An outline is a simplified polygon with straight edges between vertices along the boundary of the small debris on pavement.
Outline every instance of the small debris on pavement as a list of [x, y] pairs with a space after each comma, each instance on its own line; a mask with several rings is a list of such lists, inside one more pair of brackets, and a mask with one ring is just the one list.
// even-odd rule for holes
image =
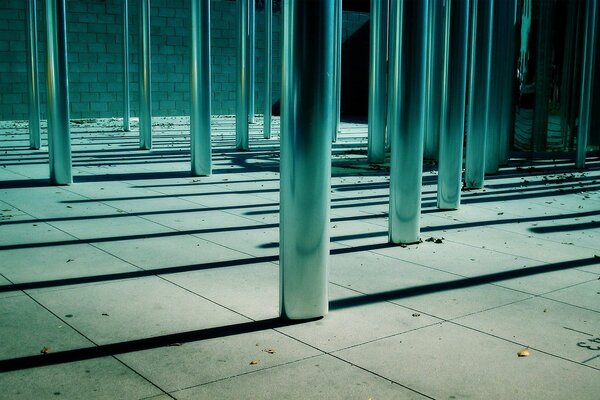
[[524, 348], [517, 353], [518, 357], [526, 357], [530, 355], [528, 348]]

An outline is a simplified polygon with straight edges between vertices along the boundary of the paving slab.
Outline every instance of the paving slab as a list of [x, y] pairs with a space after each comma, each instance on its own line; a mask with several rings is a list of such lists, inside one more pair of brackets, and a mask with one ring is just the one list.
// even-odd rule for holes
[[176, 399], [218, 398], [223, 399], [284, 399], [407, 399], [420, 399], [425, 398], [419, 394], [327, 355], [323, 355], [285, 365], [227, 379], [177, 392], [171, 393]]
[[449, 323], [443, 323], [334, 353], [335, 356], [434, 398], [485, 398], [508, 399], [524, 398], [531, 399], [562, 399], [566, 398], [595, 399], [600, 388], [597, 370], [556, 357], [531, 350], [529, 357], [518, 357], [517, 353], [523, 349], [522, 345], [506, 341]]
[[545, 294], [543, 297], [563, 302], [580, 307], [594, 310], [600, 312], [600, 278], [596, 278], [585, 283], [575, 285]]

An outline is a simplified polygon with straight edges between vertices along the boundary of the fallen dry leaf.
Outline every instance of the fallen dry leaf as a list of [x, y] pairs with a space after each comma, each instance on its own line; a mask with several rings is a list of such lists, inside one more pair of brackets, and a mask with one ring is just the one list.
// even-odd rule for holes
[[263, 351], [269, 354], [273, 354], [277, 351], [275, 349], [269, 348], [268, 349], [264, 349]]
[[47, 353], [51, 350], [49, 348], [45, 347], [44, 346], [40, 352], [42, 354], [49, 354]]
[[251, 360], [249, 364], [252, 365], [257, 365], [259, 362], [259, 360]]
[[518, 357], [526, 357], [530, 355], [528, 348], [524, 348], [517, 353]]

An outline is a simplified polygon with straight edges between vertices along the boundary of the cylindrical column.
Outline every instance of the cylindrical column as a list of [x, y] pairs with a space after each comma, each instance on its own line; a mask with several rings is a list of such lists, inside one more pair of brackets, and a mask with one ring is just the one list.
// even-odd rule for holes
[[271, 136], [272, 102], [272, 0], [266, 0], [265, 7], [265, 96], [263, 130], [264, 138], [269, 139]]
[[66, 0], [46, 0], [47, 51], [47, 62], [46, 66], [48, 101], [48, 132], [50, 175], [51, 183], [57, 185], [67, 185], [72, 183], [71, 147], [69, 117], [68, 75], [66, 29]]
[[210, 175], [212, 171], [211, 150], [211, 79], [210, 56], [210, 0], [191, 0], [191, 72], [190, 76], [191, 92], [190, 134], [191, 142], [191, 174], [197, 176]]
[[442, 74], [443, 70], [444, 26], [444, 0], [430, 0], [429, 13], [429, 35], [427, 77], [427, 86], [426, 125], [424, 144], [424, 158], [437, 161], [439, 144], [441, 103], [442, 95]]
[[255, 8], [255, 0], [250, 0], [248, 8], [249, 12], [249, 16], [248, 20], [249, 24], [248, 34], [249, 50], [249, 64], [248, 68], [249, 74], [248, 95], [249, 93], [248, 120], [249, 123], [255, 123], [255, 70], [256, 48], [256, 37]]
[[140, 50], [139, 65], [140, 77], [139, 81], [140, 91], [140, 114], [139, 118], [140, 140], [140, 149], [151, 149], [152, 145], [152, 114], [151, 91], [151, 47], [150, 42], [151, 38], [150, 23], [150, 0], [140, 0]]
[[591, 122], [593, 79], [594, 74], [595, 42], [597, 26], [597, 17], [598, 13], [597, 0], [587, 0], [585, 30], [584, 53], [583, 68], [581, 86], [580, 108], [579, 115], [579, 124], [577, 134], [577, 145], [576, 168], [584, 168], [585, 163], [588, 138]]
[[329, 250], [329, 221], [331, 157], [331, 136], [323, 134], [333, 127], [334, 111], [334, 83], [333, 79], [334, 61], [334, 9], [332, 1], [301, 1], [285, 0], [283, 10], [282, 105], [280, 246], [280, 311], [282, 317], [292, 319], [305, 319], [323, 316], [328, 312], [327, 273]]
[[334, 38], [333, 36], [334, 44], [334, 94], [334, 115], [332, 137], [334, 143], [337, 139], [337, 135], [340, 130], [341, 106], [341, 81], [342, 65], [341, 67], [342, 59], [342, 25], [343, 13], [342, 0], [334, 0]]
[[129, 25], [128, 21], [129, 17], [128, 6], [128, 0], [123, 0], [122, 22], [123, 44], [123, 131], [130, 131], [130, 107], [129, 84]]
[[398, 15], [401, 15], [401, 10], [397, 10], [398, 6], [399, 6], [398, 1], [390, 1], [389, 6], [388, 48], [388, 68], [387, 113], [386, 146], [386, 151], [391, 151], [391, 139], [390, 128], [393, 123], [398, 123], [392, 121], [393, 118], [397, 118], [398, 114], [397, 110], [392, 110], [391, 98], [398, 87], [398, 76], [392, 72], [394, 71], [398, 71], [399, 67], [395, 62], [400, 60], [392, 58], [392, 49], [396, 48], [396, 36], [401, 37], [401, 28], [396, 33], [392, 32], [392, 27], [396, 26]]
[[467, 81], [469, 14], [469, 0], [451, 0], [446, 3], [445, 13], [444, 58], [442, 104], [440, 128], [437, 206], [441, 209], [458, 209], [460, 202], [462, 176], [463, 142], [465, 123], [466, 91]]
[[249, 94], [248, 90], [249, 82], [249, 53], [247, 36], [249, 24], [248, 5], [249, 0], [237, 0], [238, 4], [238, 33], [237, 37], [238, 41], [237, 46], [237, 82], [236, 105], [236, 148], [239, 150], [249, 150], [248, 114], [249, 104]]
[[370, 59], [369, 92], [368, 129], [368, 161], [374, 163], [382, 163], [385, 159], [385, 136], [387, 113], [387, 83], [388, 15], [388, 0], [371, 0], [370, 35]]
[[470, 69], [466, 131], [466, 148], [465, 187], [470, 188], [482, 188], [484, 184], [485, 162], [485, 153], [488, 122], [490, 100], [489, 96], [490, 92], [492, 33], [492, 21], [494, 0], [474, 0], [472, 5], [471, 28], [471, 51], [469, 63]]
[[501, 63], [503, 69], [501, 89], [502, 93], [501, 114], [500, 118], [498, 158], [499, 165], [507, 165], [509, 158], [510, 143], [514, 130], [514, 109], [516, 69], [517, 58], [515, 57], [516, 41], [516, 24], [517, 0], [507, 0], [504, 4], [506, 14], [504, 21], [504, 26], [506, 45], [503, 49], [504, 51], [500, 59], [506, 59], [507, 63]]
[[37, 23], [36, 0], [27, 0], [26, 7], [27, 52], [28, 56], [27, 65], [29, 113], [29, 123], [30, 145], [30, 149], [40, 149], [41, 145], [40, 124], [40, 109], [39, 90], [38, 69], [37, 46]]
[[421, 205], [421, 184], [426, 105], [426, 79], [428, 32], [428, 0], [406, 1], [398, 5], [396, 23], [390, 30], [391, 34], [396, 35], [394, 48], [390, 52], [395, 67], [400, 67], [390, 73], [398, 76], [398, 86], [394, 88], [390, 98], [392, 112], [398, 113], [397, 117], [391, 118], [393, 124], [390, 126], [391, 144], [389, 228], [389, 240], [394, 243], [413, 243], [419, 240], [419, 224]]

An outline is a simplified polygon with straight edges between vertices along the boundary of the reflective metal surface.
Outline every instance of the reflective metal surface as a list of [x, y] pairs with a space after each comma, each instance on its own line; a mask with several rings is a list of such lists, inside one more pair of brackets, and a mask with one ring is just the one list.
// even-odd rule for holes
[[334, 143], [337, 139], [337, 135], [340, 130], [341, 108], [341, 81], [342, 65], [341, 67], [342, 59], [342, 29], [343, 13], [342, 0], [333, 0], [334, 4], [334, 35], [332, 39], [334, 42], [334, 89], [334, 128], [332, 131], [332, 140]]
[[492, 42], [492, 21], [494, 0], [474, 0], [472, 4], [471, 27], [471, 51], [469, 63], [470, 69], [466, 131], [466, 154], [465, 177], [465, 188], [482, 188], [484, 184], [486, 139], [487, 133], [490, 102], [491, 56]]
[[191, 144], [191, 175], [210, 175], [212, 171], [211, 148], [211, 79], [210, 56], [210, 0], [191, 0], [191, 72], [190, 76], [191, 92], [190, 134]]
[[586, 153], [590, 124], [592, 108], [592, 86], [594, 70], [594, 52], [596, 47], [598, 8], [598, 4], [596, 0], [587, 0], [587, 4], [585, 16], [586, 20], [585, 25], [585, 39], [584, 50], [583, 69], [581, 89], [579, 123], [577, 139], [576, 168], [584, 168], [585, 164]]
[[469, 34], [469, 0], [449, 0], [444, 11], [445, 26], [444, 45], [444, 62], [442, 102], [440, 128], [438, 181], [437, 206], [441, 209], [455, 209], [459, 208], [462, 180], [463, 143], [465, 124], [465, 116]]
[[248, 38], [249, 46], [249, 63], [248, 68], [249, 74], [248, 95], [249, 93], [248, 118], [248, 123], [255, 123], [255, 72], [256, 50], [256, 30], [255, 13], [256, 9], [255, 0], [250, 0], [248, 8], [249, 14], [248, 22], [249, 22]]
[[398, 114], [391, 118], [392, 123], [389, 130], [391, 143], [390, 190], [389, 226], [389, 240], [394, 243], [413, 243], [419, 240], [419, 224], [421, 205], [421, 188], [424, 133], [425, 129], [426, 97], [426, 79], [428, 32], [428, 0], [419, 1], [404, 1], [396, 10], [396, 24], [390, 28], [391, 35], [395, 35], [394, 46], [390, 52], [390, 57], [394, 59], [393, 64], [395, 68], [389, 73], [398, 76], [398, 82], [390, 97], [390, 112]]
[[39, 86], [38, 72], [37, 43], [37, 23], [36, 0], [27, 0], [26, 5], [26, 21], [27, 43], [27, 74], [28, 80], [27, 84], [28, 90], [28, 111], [29, 123], [30, 149], [40, 149], [41, 145], [40, 126], [40, 109]]
[[368, 122], [368, 161], [374, 163], [382, 163], [385, 159], [385, 136], [387, 116], [387, 74], [388, 64], [387, 60], [388, 46], [388, 0], [372, 0], [371, 5], [370, 28], [370, 52], [369, 99]]
[[265, 89], [264, 87], [265, 95], [263, 131], [264, 138], [269, 139], [271, 135], [272, 107], [272, 31], [273, 29], [272, 0], [266, 0], [265, 7]]
[[70, 138], [68, 76], [66, 29], [66, 0], [46, 0], [47, 52], [46, 50], [47, 62], [46, 66], [47, 78], [48, 108], [48, 133], [50, 177], [51, 183], [57, 185], [68, 185], [72, 183], [71, 142]]
[[305, 319], [323, 316], [328, 311], [327, 276], [329, 249], [329, 221], [331, 154], [331, 130], [334, 120], [334, 1], [285, 0], [283, 8], [282, 102], [280, 246], [280, 311], [282, 317], [292, 319]]
[[150, 0], [140, 0], [140, 25], [139, 23], [140, 31], [139, 37], [140, 37], [139, 49], [140, 53], [139, 72], [140, 114], [139, 118], [140, 140], [140, 149], [152, 149], [152, 113], [151, 90], [151, 46], [150, 42], [151, 38], [150, 21]]
[[247, 36], [249, 25], [248, 4], [249, 0], [237, 0], [238, 4], [238, 24], [237, 37], [238, 41], [237, 48], [237, 82], [236, 105], [236, 148], [239, 150], [249, 150], [248, 114], [249, 104], [249, 52]]
[[123, 127], [124, 131], [130, 131], [130, 106], [129, 83], [129, 23], [128, 0], [123, 0], [122, 23], [123, 39]]

